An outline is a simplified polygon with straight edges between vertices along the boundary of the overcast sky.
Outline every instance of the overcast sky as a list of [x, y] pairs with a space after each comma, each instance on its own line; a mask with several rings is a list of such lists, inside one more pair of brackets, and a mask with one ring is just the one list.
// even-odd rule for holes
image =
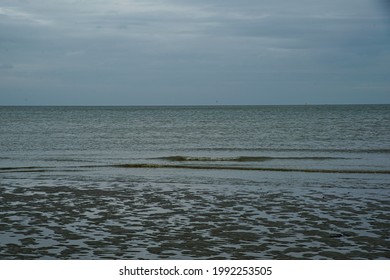
[[390, 103], [390, 32], [389, 1], [383, 0], [130, 0], [0, 0], [0, 105], [140, 105], [233, 104], [281, 104]]

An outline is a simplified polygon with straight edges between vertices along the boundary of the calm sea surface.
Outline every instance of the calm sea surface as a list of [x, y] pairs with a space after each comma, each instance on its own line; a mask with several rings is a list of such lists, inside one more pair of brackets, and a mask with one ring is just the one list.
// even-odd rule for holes
[[390, 259], [390, 105], [334, 106], [254, 106], [178, 107], [0, 107], [0, 259], [265, 259]]

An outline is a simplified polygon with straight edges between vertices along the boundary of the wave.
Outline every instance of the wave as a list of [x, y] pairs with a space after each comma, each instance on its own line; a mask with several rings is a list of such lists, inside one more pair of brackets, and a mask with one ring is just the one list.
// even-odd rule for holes
[[198, 151], [245, 151], [252, 152], [250, 151], [263, 152], [268, 152], [266, 151], [275, 152], [311, 152], [344, 153], [367, 153], [386, 154], [390, 154], [390, 149], [385, 148], [371, 149], [358, 148], [354, 149], [342, 148], [318, 148], [320, 149], [312, 148], [278, 148], [256, 147], [214, 147], [212, 148], [196, 148], [191, 150]]
[[346, 169], [342, 170], [336, 169], [315, 169], [293, 168], [279, 168], [257, 167], [235, 166], [199, 165], [187, 165], [165, 164], [121, 164], [117, 165], [113, 165], [113, 167], [124, 168], [143, 168], [156, 169], [160, 168], [183, 169], [190, 169], [213, 170], [230, 170], [253, 171], [263, 171], [286, 172], [296, 172], [319, 173], [335, 173], [358, 174], [390, 174], [390, 170], [350, 170]]
[[199, 165], [177, 164], [163, 164], [141, 163], [135, 164], [125, 164], [103, 165], [91, 165], [59, 167], [38, 166], [16, 167], [0, 167], [0, 173], [13, 173], [42, 172], [50, 172], [54, 171], [59, 172], [80, 172], [92, 168], [98, 169], [101, 168], [111, 168], [150, 169], [181, 169], [204, 170], [225, 170], [248, 171], [257, 171], [280, 172], [293, 172], [316, 173], [333, 173], [356, 174], [390, 174], [390, 170], [358, 169], [312, 169], [304, 168], [272, 167], [259, 167], [241, 166], [219, 165]]
[[193, 161], [202, 162], [260, 162], [273, 160], [277, 159], [288, 160], [326, 160], [347, 159], [340, 157], [264, 157], [266, 156], [260, 157], [247, 156], [229, 157], [201, 157], [181, 156], [170, 156], [166, 157], [160, 157], [156, 159], [160, 159], [175, 162], [195, 162]]
[[48, 171], [48, 167], [42, 167], [28, 166], [26, 167], [1, 167], [0, 169], [0, 173], [21, 172], [44, 172]]
[[89, 166], [36, 166], [14, 167], [0, 167], [0, 173], [20, 173], [41, 172], [51, 172], [55, 171], [58, 172], [58, 171], [63, 172], [76, 172], [83, 171], [83, 168], [94, 168], [109, 167], [106, 165], [96, 165], [92, 166], [93, 165]]

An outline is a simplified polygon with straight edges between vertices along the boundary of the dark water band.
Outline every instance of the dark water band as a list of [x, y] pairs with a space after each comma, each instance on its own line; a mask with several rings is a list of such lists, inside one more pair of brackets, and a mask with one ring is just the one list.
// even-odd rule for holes
[[228, 166], [222, 166], [188, 165], [160, 164], [122, 164], [120, 165], [114, 165], [114, 167], [125, 168], [148, 168], [153, 169], [164, 168], [179, 169], [218, 170], [230, 170], [253, 171], [262, 171], [285, 172], [296, 172], [319, 173], [335, 173], [358, 174], [390, 174], [390, 170], [341, 170], [333, 169], [335, 170], [327, 169], [311, 169], [289, 168], [278, 168], [256, 167]]
[[226, 157], [201, 157], [183, 156], [179, 155], [177, 156], [173, 156], [154, 158], [157, 159], [164, 160], [174, 162], [189, 162], [193, 161], [202, 162], [260, 162], [274, 160], [328, 160], [347, 159], [342, 157], [279, 157], [257, 156], [248, 156]]
[[18, 172], [22, 173], [29, 172], [77, 172], [92, 168], [110, 168], [149, 169], [181, 169], [204, 170], [225, 170], [248, 171], [259, 171], [282, 172], [294, 172], [317, 173], [333, 173], [356, 174], [390, 174], [390, 170], [362, 170], [350, 169], [352, 170], [344, 169], [315, 169], [293, 168], [279, 168], [257, 167], [235, 166], [209, 165], [190, 165], [168, 164], [142, 164], [127, 164], [105, 165], [92, 165], [80, 166], [58, 167], [41, 167], [37, 166], [35, 167], [31, 166], [27, 167], [6, 167], [0, 168], [0, 173], [11, 173]]

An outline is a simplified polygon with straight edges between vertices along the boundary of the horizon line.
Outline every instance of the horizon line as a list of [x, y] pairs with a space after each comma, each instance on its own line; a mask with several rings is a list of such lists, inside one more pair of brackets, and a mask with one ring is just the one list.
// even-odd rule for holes
[[0, 104], [0, 107], [237, 107], [241, 106], [244, 107], [267, 106], [345, 106], [368, 105], [390, 105], [390, 103], [302, 103], [298, 104], [126, 104], [128, 105], [110, 104], [105, 105], [97, 104], [43, 104], [8, 104], [4, 105]]

